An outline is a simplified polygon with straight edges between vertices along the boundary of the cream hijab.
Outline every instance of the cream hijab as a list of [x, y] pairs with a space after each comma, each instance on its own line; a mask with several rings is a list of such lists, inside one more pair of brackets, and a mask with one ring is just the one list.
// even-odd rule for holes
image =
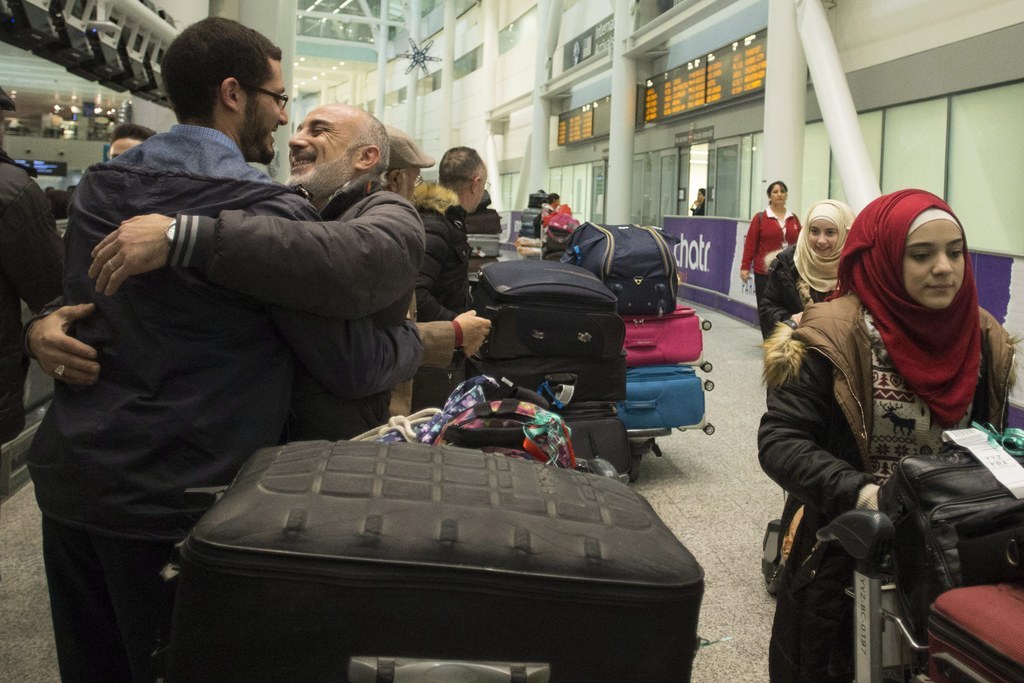
[[[836, 288], [838, 266], [841, 253], [847, 234], [854, 219], [853, 210], [846, 204], [836, 200], [821, 200], [811, 205], [806, 216], [795, 247], [794, 260], [798, 272], [811, 288], [820, 292], [830, 292]], [[828, 221], [838, 229], [838, 239], [834, 248], [825, 256], [818, 254], [810, 244], [810, 226], [812, 221]]]

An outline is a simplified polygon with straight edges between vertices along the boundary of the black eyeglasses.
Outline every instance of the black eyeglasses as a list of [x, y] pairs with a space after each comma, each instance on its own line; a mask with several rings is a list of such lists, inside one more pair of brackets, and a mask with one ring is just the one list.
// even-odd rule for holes
[[275, 99], [278, 103], [279, 108], [282, 110], [286, 107], [290, 97], [287, 95], [276, 93], [260, 87], [251, 85], [241, 84], [243, 88], [251, 90], [268, 95]]

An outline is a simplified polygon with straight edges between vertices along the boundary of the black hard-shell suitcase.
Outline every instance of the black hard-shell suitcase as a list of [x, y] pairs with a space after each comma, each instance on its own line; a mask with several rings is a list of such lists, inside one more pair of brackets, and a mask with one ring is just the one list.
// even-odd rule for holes
[[614, 402], [626, 400], [626, 357], [624, 353], [612, 358], [546, 357], [526, 357], [502, 360], [486, 359], [476, 356], [467, 359], [467, 376], [483, 374], [499, 379], [504, 376], [519, 386], [536, 391], [547, 398], [551, 398], [551, 393], [542, 388], [572, 387], [571, 401], [595, 401]]
[[584, 269], [560, 263], [535, 260], [516, 260], [485, 264], [480, 271], [479, 281], [474, 290], [474, 307], [478, 314], [492, 320], [492, 329], [480, 353], [485, 358], [506, 359], [528, 356], [566, 356], [604, 358], [617, 356], [621, 351], [625, 333], [624, 323], [616, 312], [616, 299], [597, 277]]
[[609, 462], [619, 474], [628, 474], [634, 480], [629, 442], [625, 426], [618, 416], [616, 404], [608, 402], [582, 402], [574, 400], [560, 408], [554, 408], [569, 428], [571, 441], [577, 460], [587, 460], [598, 457]]
[[258, 451], [183, 542], [167, 681], [346, 681], [359, 662], [380, 657], [532, 664], [550, 667], [551, 681], [688, 681], [697, 644], [696, 628], [703, 589], [703, 570], [642, 497], [615, 480], [464, 449], [408, 444], [302, 442]]

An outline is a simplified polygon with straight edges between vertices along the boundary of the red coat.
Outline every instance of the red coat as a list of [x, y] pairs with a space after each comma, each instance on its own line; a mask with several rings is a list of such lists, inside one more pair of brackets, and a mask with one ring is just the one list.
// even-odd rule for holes
[[[783, 247], [783, 232], [774, 216], [768, 214], [767, 210], [755, 215], [750, 224], [745, 240], [743, 254], [740, 265], [740, 270], [752, 270], [756, 274], [763, 275], [767, 273], [766, 255], [774, 251], [780, 251]], [[791, 214], [785, 220], [785, 236], [786, 246], [795, 244], [801, 228], [800, 222], [795, 215]], [[753, 268], [749, 267], [753, 260]]]

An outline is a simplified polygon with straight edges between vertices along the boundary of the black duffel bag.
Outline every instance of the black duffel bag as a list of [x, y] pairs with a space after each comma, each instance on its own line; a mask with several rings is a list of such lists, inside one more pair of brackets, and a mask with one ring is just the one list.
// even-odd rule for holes
[[932, 603], [940, 593], [957, 587], [1024, 578], [1024, 571], [1017, 548], [1024, 543], [1024, 505], [981, 463], [966, 449], [948, 442], [935, 455], [903, 457], [879, 493], [879, 508], [891, 517], [896, 529], [896, 537], [893, 546], [893, 563], [901, 609], [916, 637], [925, 639], [927, 615]]

